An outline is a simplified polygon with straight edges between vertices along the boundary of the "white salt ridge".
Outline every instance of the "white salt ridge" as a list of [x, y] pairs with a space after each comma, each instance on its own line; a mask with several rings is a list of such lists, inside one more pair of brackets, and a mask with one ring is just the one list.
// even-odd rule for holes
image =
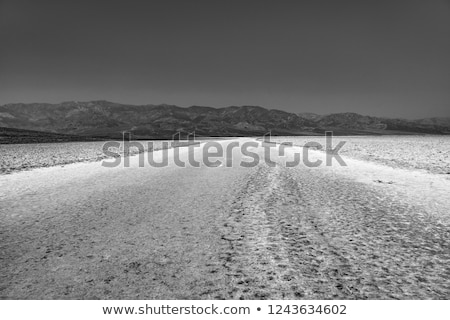
[[[446, 175], [430, 173], [424, 170], [416, 170], [396, 168], [382, 164], [355, 159], [341, 155], [347, 166], [340, 166], [334, 159], [331, 167], [325, 167], [325, 153], [322, 151], [309, 150], [310, 161], [322, 160], [324, 163], [319, 167], [310, 169], [322, 170], [328, 174], [336, 176], [341, 179], [350, 179], [362, 183], [369, 184], [378, 189], [388, 194], [393, 200], [397, 200], [421, 207], [424, 211], [417, 214], [437, 217], [443, 223], [450, 223], [450, 180]], [[302, 152], [302, 147], [293, 147], [290, 152]]]
[[[344, 146], [339, 151], [340, 154], [353, 158], [387, 165], [396, 168], [425, 170], [431, 173], [444, 174], [448, 174], [450, 179], [450, 136], [337, 136], [333, 137], [333, 146], [335, 146], [341, 141], [345, 142]], [[279, 143], [284, 142], [291, 142], [295, 145], [302, 146], [311, 141], [319, 143], [325, 147], [325, 140], [324, 136], [304, 136], [302, 137], [273, 137], [272, 140]]]

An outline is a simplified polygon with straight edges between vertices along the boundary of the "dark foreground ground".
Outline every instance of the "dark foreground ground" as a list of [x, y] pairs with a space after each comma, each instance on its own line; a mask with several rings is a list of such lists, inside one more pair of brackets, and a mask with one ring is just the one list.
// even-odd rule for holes
[[97, 162], [34, 170], [0, 177], [0, 297], [4, 299], [450, 299], [450, 227], [448, 216], [432, 214], [440, 211], [413, 200], [380, 183], [367, 183], [321, 168], [270, 166], [262, 164], [252, 168], [232, 167], [179, 168], [173, 165], [165, 168], [104, 168]]

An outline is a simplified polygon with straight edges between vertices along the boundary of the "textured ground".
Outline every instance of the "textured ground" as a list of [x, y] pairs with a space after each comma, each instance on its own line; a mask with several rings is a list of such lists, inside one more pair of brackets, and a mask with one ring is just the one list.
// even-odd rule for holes
[[[103, 153], [102, 148], [106, 141], [96, 141], [94, 142], [74, 142], [52, 143], [16, 144], [0, 144], [0, 174], [5, 174], [37, 168], [64, 165], [77, 162], [89, 162], [102, 160], [108, 157]], [[144, 147], [145, 151], [157, 150], [162, 148], [163, 141], [152, 141], [153, 145], [149, 145], [147, 141], [140, 141]], [[138, 149], [130, 148], [133, 154], [137, 153]], [[114, 151], [120, 151], [117, 149]]]
[[[426, 136], [337, 136], [333, 137], [334, 145], [341, 141], [346, 142], [340, 153], [348, 157], [382, 164], [390, 166], [394, 168], [399, 168], [424, 170], [431, 173], [448, 175], [450, 179], [450, 136], [434, 136], [430, 135]], [[292, 142], [296, 145], [301, 146], [310, 141], [315, 141], [320, 143], [325, 147], [325, 138], [322, 136], [313, 136], [305, 137], [273, 137], [272, 140], [278, 142]]]
[[[215, 167], [181, 168], [171, 165], [165, 168], [104, 168], [98, 163], [78, 163], [60, 167], [36, 169], [0, 177], [0, 298], [43, 299], [328, 299], [450, 299], [450, 236], [449, 201], [441, 197], [450, 191], [450, 182], [440, 176], [384, 167], [360, 161], [349, 161], [347, 167], [285, 168], [282, 157], [278, 157], [276, 167], [270, 167], [263, 163], [253, 168], [219, 166]], [[187, 148], [180, 148], [181, 156], [187, 158]], [[242, 157], [236, 153], [232, 158], [235, 162]], [[231, 141], [221, 141], [222, 146]]]

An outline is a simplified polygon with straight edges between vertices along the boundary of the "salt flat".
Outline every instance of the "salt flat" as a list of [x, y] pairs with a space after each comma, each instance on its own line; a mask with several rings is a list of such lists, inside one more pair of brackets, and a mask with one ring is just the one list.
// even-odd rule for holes
[[[332, 144], [336, 144], [340, 141], [346, 142], [340, 150], [340, 154], [350, 158], [382, 164], [395, 168], [421, 170], [431, 173], [447, 175], [450, 180], [450, 135], [413, 135], [409, 136], [403, 135], [386, 135], [384, 136], [335, 136]], [[317, 142], [325, 146], [325, 136], [287, 136], [285, 137], [273, 137], [272, 140], [276, 142], [291, 142], [295, 145], [302, 146], [309, 142]]]
[[[450, 191], [450, 181], [442, 176], [427, 172], [394, 168], [356, 159], [344, 158], [348, 166], [308, 168], [302, 165], [291, 168], [284, 167], [284, 161], [302, 148], [289, 148], [286, 157], [276, 156], [276, 147], [272, 152], [276, 165], [272, 167], [262, 163], [252, 168], [238, 167], [239, 160], [245, 158], [236, 151], [232, 156], [234, 167], [221, 166], [177, 167], [172, 162], [165, 168], [138, 167], [138, 156], [131, 157], [131, 167], [104, 168], [98, 162], [69, 164], [64, 167], [43, 168], [0, 176], [0, 296], [5, 299], [257, 299], [450, 299], [450, 237], [449, 204], [445, 194]], [[249, 138], [217, 142], [225, 147], [232, 142], [254, 141]], [[181, 158], [187, 160], [188, 148], [179, 148]], [[311, 158], [321, 158], [325, 154], [311, 150]], [[264, 149], [260, 146], [253, 150], [261, 156]], [[161, 157], [164, 151], [154, 151], [155, 158]], [[195, 155], [201, 159], [201, 150], [196, 148]]]

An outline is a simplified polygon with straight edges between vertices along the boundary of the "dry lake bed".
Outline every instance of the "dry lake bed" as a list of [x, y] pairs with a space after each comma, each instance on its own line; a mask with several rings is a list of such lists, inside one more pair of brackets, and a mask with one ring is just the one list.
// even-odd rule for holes
[[[295, 143], [282, 157], [272, 148], [274, 167], [263, 162], [251, 168], [235, 165], [247, 158], [238, 152], [232, 154], [233, 166], [178, 167], [172, 163], [163, 168], [139, 167], [138, 155], [131, 157], [131, 167], [106, 168], [101, 166], [101, 142], [1, 146], [0, 205], [0, 298], [5, 299], [450, 299], [450, 220], [449, 137], [334, 137], [335, 142], [349, 140], [341, 154], [348, 166], [286, 167], [285, 160], [301, 150], [306, 137], [279, 137], [272, 140]], [[252, 138], [217, 141], [225, 148], [232, 142], [258, 141]], [[311, 160], [325, 158], [325, 152], [309, 149]], [[188, 147], [178, 149], [182, 159], [188, 159]], [[264, 149], [260, 142], [253, 152], [262, 156]], [[201, 160], [201, 147], [193, 153]], [[154, 157], [162, 157], [163, 151], [154, 151]]]

